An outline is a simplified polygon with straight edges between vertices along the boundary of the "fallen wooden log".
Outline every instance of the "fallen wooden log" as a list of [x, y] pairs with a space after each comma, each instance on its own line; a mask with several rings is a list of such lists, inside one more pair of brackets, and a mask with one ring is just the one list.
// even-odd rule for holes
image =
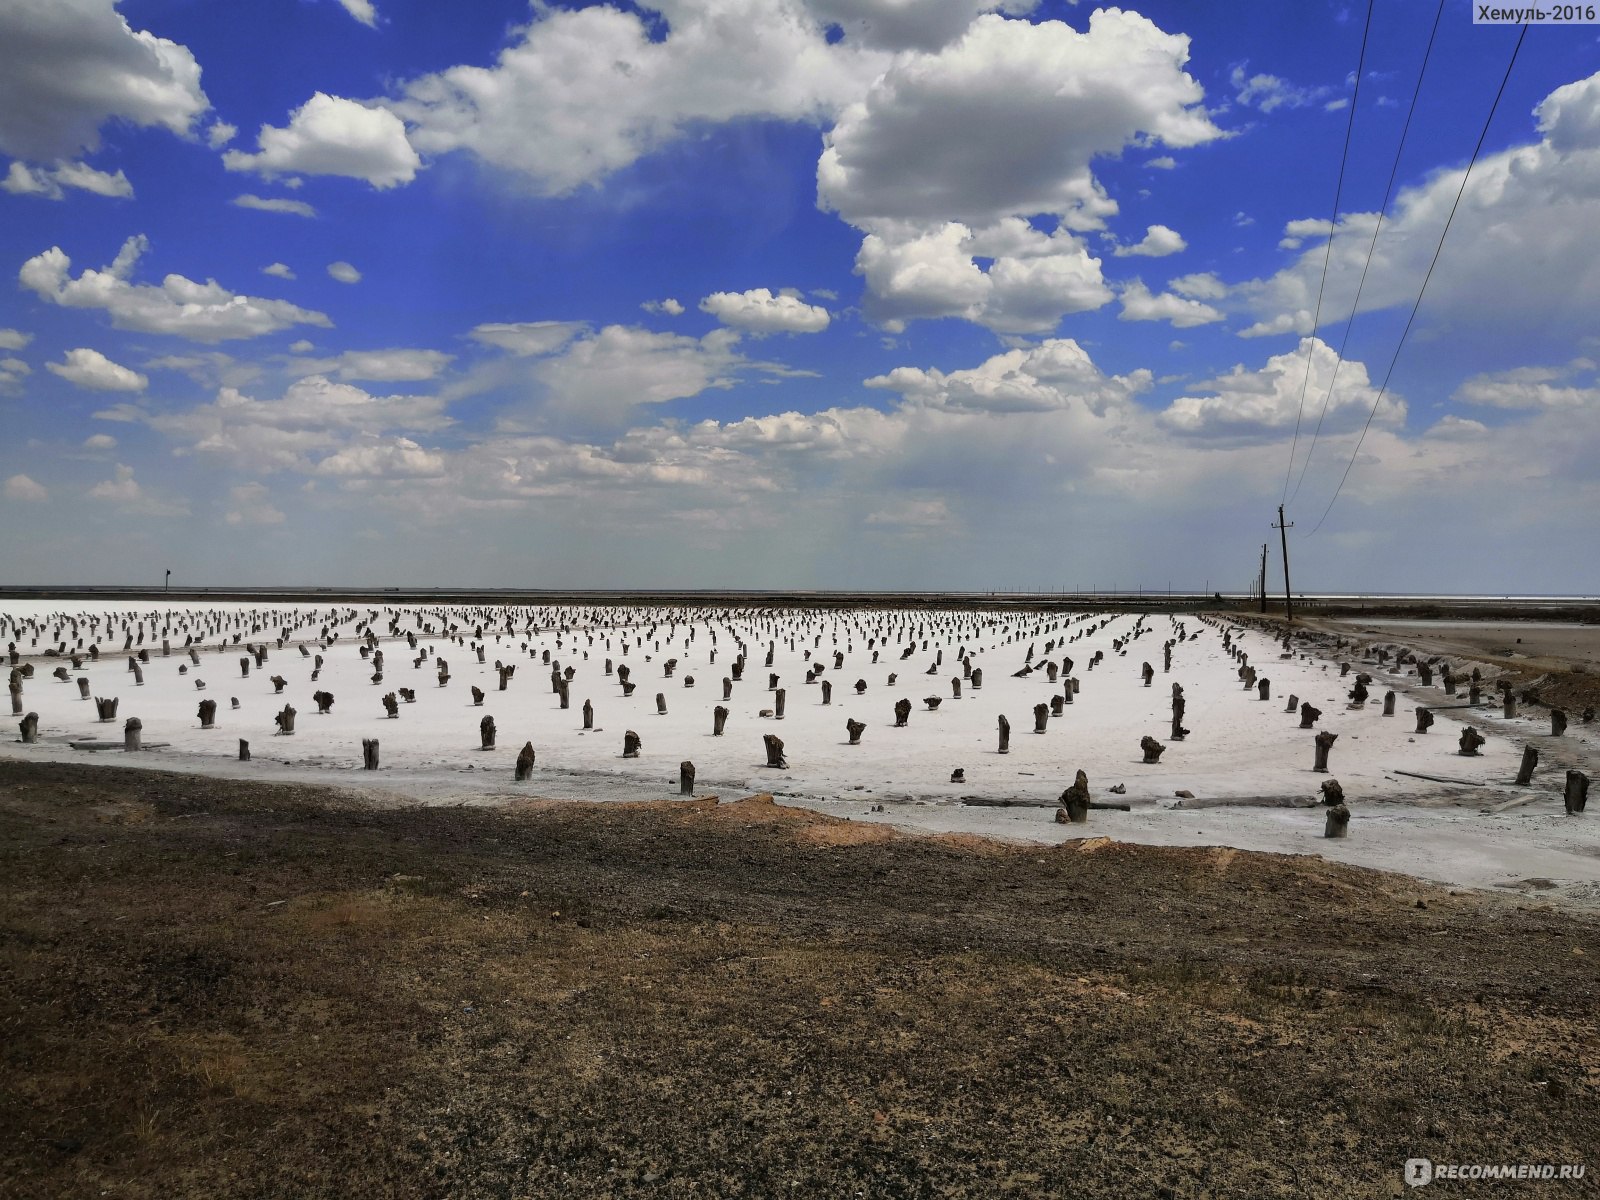
[[1483, 782], [1450, 777], [1445, 777], [1401, 770], [1391, 770], [1392, 774], [1421, 779], [1434, 782], [1479, 787], [1485, 786]]

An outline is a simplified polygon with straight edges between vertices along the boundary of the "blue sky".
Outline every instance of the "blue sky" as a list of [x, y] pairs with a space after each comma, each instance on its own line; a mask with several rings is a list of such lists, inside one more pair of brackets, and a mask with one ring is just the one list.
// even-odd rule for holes
[[[1327, 590], [1599, 593], [1600, 329], [1600, 26], [1529, 29], [1387, 391], [1378, 394], [1520, 31], [1472, 24], [1466, 4], [1446, 2], [1387, 207], [1383, 197], [1436, 13], [1421, 1], [1318, 3], [1146, 4], [1119, 10], [1039, 0], [672, 0], [655, 8], [416, 0], [0, 0], [0, 304], [4, 576], [16, 582], [159, 582], [166, 567], [190, 583], [1029, 589], [1246, 585], [1286, 498], [1296, 586]], [[1351, 145], [1331, 247], [1327, 236], [1347, 125]]]

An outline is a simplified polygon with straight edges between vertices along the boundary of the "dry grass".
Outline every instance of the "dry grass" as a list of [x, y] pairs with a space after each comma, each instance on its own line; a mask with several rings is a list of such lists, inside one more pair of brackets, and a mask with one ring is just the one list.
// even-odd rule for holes
[[1328, 1196], [1396, 1194], [1403, 1158], [1585, 1162], [1598, 1167], [1594, 920], [1514, 900], [1479, 899], [1309, 859], [1085, 842], [1053, 850], [874, 835], [758, 799], [730, 805], [576, 806], [375, 811], [322, 792], [117, 771], [0, 765], [1, 919], [0, 1195], [22, 1197], [1040, 1196]]

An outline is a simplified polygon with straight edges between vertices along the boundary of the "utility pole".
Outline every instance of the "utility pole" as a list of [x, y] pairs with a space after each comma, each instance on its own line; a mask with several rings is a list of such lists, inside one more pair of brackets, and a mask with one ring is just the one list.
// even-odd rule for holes
[[1267, 610], [1266, 576], [1267, 544], [1263, 544], [1262, 550], [1258, 589], [1260, 606], [1260, 613], [1265, 614]]
[[1278, 523], [1272, 527], [1279, 530], [1283, 556], [1285, 588], [1285, 609], [1286, 621], [1291, 624], [1293, 620], [1289, 575], [1289, 566], [1287, 550], [1286, 533], [1287, 528], [1292, 527], [1294, 523], [1285, 523], [1283, 507], [1281, 504], [1278, 508], [1279, 518]]

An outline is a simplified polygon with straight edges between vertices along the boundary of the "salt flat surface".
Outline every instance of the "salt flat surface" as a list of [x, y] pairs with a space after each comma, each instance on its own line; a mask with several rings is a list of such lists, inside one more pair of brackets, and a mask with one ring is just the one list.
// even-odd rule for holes
[[[1348, 679], [1333, 661], [1283, 653], [1267, 636], [1192, 616], [943, 612], [584, 609], [187, 606], [73, 602], [5, 605], [0, 621], [35, 676], [24, 683], [23, 709], [40, 714], [40, 744], [0, 743], [6, 755], [195, 771], [222, 777], [318, 781], [434, 803], [492, 803], [517, 795], [598, 800], [673, 796], [682, 759], [696, 764], [696, 793], [733, 798], [757, 791], [851, 819], [1044, 842], [1084, 836], [1305, 853], [1476, 887], [1547, 878], [1557, 886], [1541, 893], [1600, 902], [1600, 838], [1590, 817], [1566, 817], [1559, 797], [1565, 767], [1594, 759], [1597, 731], [1574, 722], [1565, 739], [1549, 739], [1546, 715], [1503, 721], [1497, 709], [1440, 711], [1430, 733], [1416, 735], [1414, 709], [1460, 701], [1373, 662], [1354, 662]], [[1087, 826], [1056, 825], [1053, 807], [979, 808], [964, 799], [1053, 802], [1081, 768], [1097, 801], [1127, 801], [1130, 812], [1093, 810]], [[1340, 780], [1354, 815], [1348, 840], [1324, 840], [1321, 807], [1270, 807], [1260, 802], [1314, 802], [1329, 775]], [[71, 749], [71, 741], [121, 741], [124, 719], [140, 717], [144, 741], [168, 746], [136, 755]], [[1037, 735], [1033, 707], [1065, 692], [1065, 659], [1081, 690]], [[744, 678], [733, 685], [724, 737], [712, 737], [713, 713], [743, 642]], [[1243, 686], [1223, 631], [1271, 684], [1270, 701]], [[1532, 788], [1512, 787], [1524, 743], [1534, 741], [1545, 758]], [[75, 682], [81, 675], [94, 695], [120, 698], [118, 720], [102, 725]], [[1169, 738], [1172, 683], [1185, 689], [1187, 739]], [[1489, 735], [1478, 758], [1457, 753], [1462, 717]], [[1314, 734], [1337, 733], [1327, 776], [1312, 771]], [[1346, 693], [1359, 670], [1375, 676], [1366, 707], [1349, 708]], [[531, 780], [513, 783], [513, 761], [526, 740], [538, 754]], [[1284, 709], [1291, 693], [1323, 710], [1315, 730]], [[566, 711], [553, 691], [546, 655], [572, 674]], [[151, 656], [136, 687], [124, 646], [130, 633]], [[767, 769], [762, 734], [781, 737], [788, 767]], [[288, 702], [298, 711], [293, 736], [276, 736], [273, 717]], [[404, 686], [417, 694], [390, 720], [380, 698]], [[361, 770], [361, 741], [380, 739], [381, 770]], [[361, 647], [368, 631], [385, 657], [382, 683]], [[98, 663], [42, 655], [64, 641], [66, 654], [101, 648]], [[1158, 764], [1140, 761], [1144, 734], [1167, 745]], [[632, 697], [604, 670], [606, 659], [631, 671]], [[834, 692], [828, 706], [807, 671], [819, 663]], [[1011, 753], [997, 753], [997, 717], [1011, 720]], [[217, 700], [216, 729], [201, 729], [199, 700]], [[760, 716], [777, 705], [769, 674], [787, 691], [784, 718]], [[336, 697], [331, 714], [318, 715], [311, 693], [322, 688]], [[495, 718], [496, 749], [480, 748], [483, 716]], [[624, 731], [641, 735], [640, 758], [622, 758]], [[914, 705], [906, 727], [895, 728], [894, 704], [904, 697]], [[981, 689], [962, 676], [961, 652], [984, 674]], [[846, 718], [866, 723], [860, 746], [847, 745]], [[1382, 695], [1397, 690], [1396, 716], [1382, 717]], [[594, 730], [582, 728], [583, 701], [594, 704]], [[252, 762], [237, 761], [239, 738], [250, 740]], [[186, 636], [198, 640], [199, 666], [183, 650]], [[516, 666], [502, 691], [496, 661]], [[1163, 643], [1174, 639], [1171, 671], [1163, 671]], [[437, 660], [448, 662], [449, 683], [439, 686]], [[259, 667], [247, 646], [268, 648]]]

